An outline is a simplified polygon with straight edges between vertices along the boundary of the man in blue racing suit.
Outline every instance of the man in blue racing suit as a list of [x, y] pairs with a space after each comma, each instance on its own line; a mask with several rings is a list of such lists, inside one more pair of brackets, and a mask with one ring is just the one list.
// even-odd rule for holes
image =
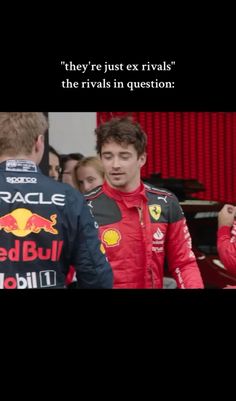
[[66, 276], [70, 265], [75, 266], [79, 288], [112, 288], [113, 277], [111, 268], [106, 258], [105, 251], [98, 238], [97, 226], [82, 195], [69, 185], [60, 183], [42, 174], [38, 167], [44, 152], [44, 134], [47, 128], [47, 121], [43, 113], [30, 113], [0, 112], [0, 289], [31, 289], [64, 288]]

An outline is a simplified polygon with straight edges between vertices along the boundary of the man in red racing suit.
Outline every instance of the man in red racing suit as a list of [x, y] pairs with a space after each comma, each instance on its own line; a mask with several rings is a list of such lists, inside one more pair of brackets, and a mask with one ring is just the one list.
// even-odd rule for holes
[[146, 160], [145, 148], [146, 144], [146, 136], [139, 125], [126, 118], [115, 118], [103, 124], [96, 129], [97, 141], [97, 151], [100, 155], [104, 166], [106, 179], [104, 185], [85, 194], [89, 207], [99, 226], [100, 238], [113, 270], [114, 280], [113, 288], [163, 288], [163, 269], [166, 256], [168, 268], [177, 283], [178, 288], [203, 288], [203, 282], [193, 253], [191, 249], [191, 239], [183, 212], [175, 195], [166, 191], [144, 185], [140, 179], [140, 171]]
[[235, 220], [236, 212], [236, 208], [232, 205], [226, 204], [219, 213], [218, 218], [217, 246], [219, 256], [226, 269], [230, 271], [231, 273], [236, 275], [236, 224]]

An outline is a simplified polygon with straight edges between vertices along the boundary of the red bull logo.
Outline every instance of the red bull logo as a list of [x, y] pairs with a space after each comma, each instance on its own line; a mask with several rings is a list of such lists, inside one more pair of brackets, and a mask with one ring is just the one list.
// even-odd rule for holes
[[6, 232], [8, 233], [14, 230], [17, 230], [18, 228], [17, 219], [16, 221], [15, 217], [10, 214], [7, 214], [7, 215], [0, 217], [0, 230], [2, 229]]
[[27, 221], [25, 228], [25, 230], [29, 230], [34, 233], [39, 233], [42, 229], [46, 232], [48, 232], [52, 234], [58, 234], [58, 231], [52, 227], [56, 224], [56, 219], [57, 215], [55, 214], [51, 215], [49, 220], [35, 213], [31, 215]]
[[56, 262], [60, 260], [62, 250], [63, 246], [63, 240], [59, 241], [53, 240], [51, 246], [47, 248], [42, 247], [38, 246], [35, 241], [24, 241], [23, 243], [19, 240], [15, 240], [14, 246], [9, 249], [4, 247], [0, 247], [0, 262], [4, 262], [8, 260], [12, 262], [17, 262], [21, 261], [26, 262], [30, 262], [36, 260], [48, 260]]
[[54, 228], [57, 222], [57, 214], [52, 214], [49, 219], [45, 218], [38, 214], [34, 213], [27, 209], [23, 208], [18, 208], [20, 209], [16, 209], [12, 212], [0, 217], [0, 230], [4, 230], [7, 233], [11, 233], [16, 236], [21, 237], [26, 236], [32, 232], [38, 234], [43, 230], [48, 233], [54, 234], [58, 234], [58, 230]]

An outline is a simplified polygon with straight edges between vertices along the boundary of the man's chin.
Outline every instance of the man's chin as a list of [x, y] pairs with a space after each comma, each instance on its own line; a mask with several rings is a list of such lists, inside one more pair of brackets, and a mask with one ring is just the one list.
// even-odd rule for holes
[[121, 183], [113, 182], [110, 184], [114, 187], [118, 187], [117, 188], [123, 187], [123, 184]]
[[124, 183], [120, 181], [112, 180], [110, 180], [110, 184], [114, 187], [119, 188], [124, 186]]

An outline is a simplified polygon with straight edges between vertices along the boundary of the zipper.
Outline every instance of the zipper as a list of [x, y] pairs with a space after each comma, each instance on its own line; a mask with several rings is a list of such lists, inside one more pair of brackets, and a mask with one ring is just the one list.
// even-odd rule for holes
[[144, 227], [143, 215], [143, 211], [141, 207], [136, 208], [138, 209], [139, 216], [139, 220], [141, 227]]
[[151, 282], [152, 288], [155, 288], [154, 282], [154, 278], [153, 271], [150, 267], [150, 269], [148, 269], [150, 273], [151, 278]]

